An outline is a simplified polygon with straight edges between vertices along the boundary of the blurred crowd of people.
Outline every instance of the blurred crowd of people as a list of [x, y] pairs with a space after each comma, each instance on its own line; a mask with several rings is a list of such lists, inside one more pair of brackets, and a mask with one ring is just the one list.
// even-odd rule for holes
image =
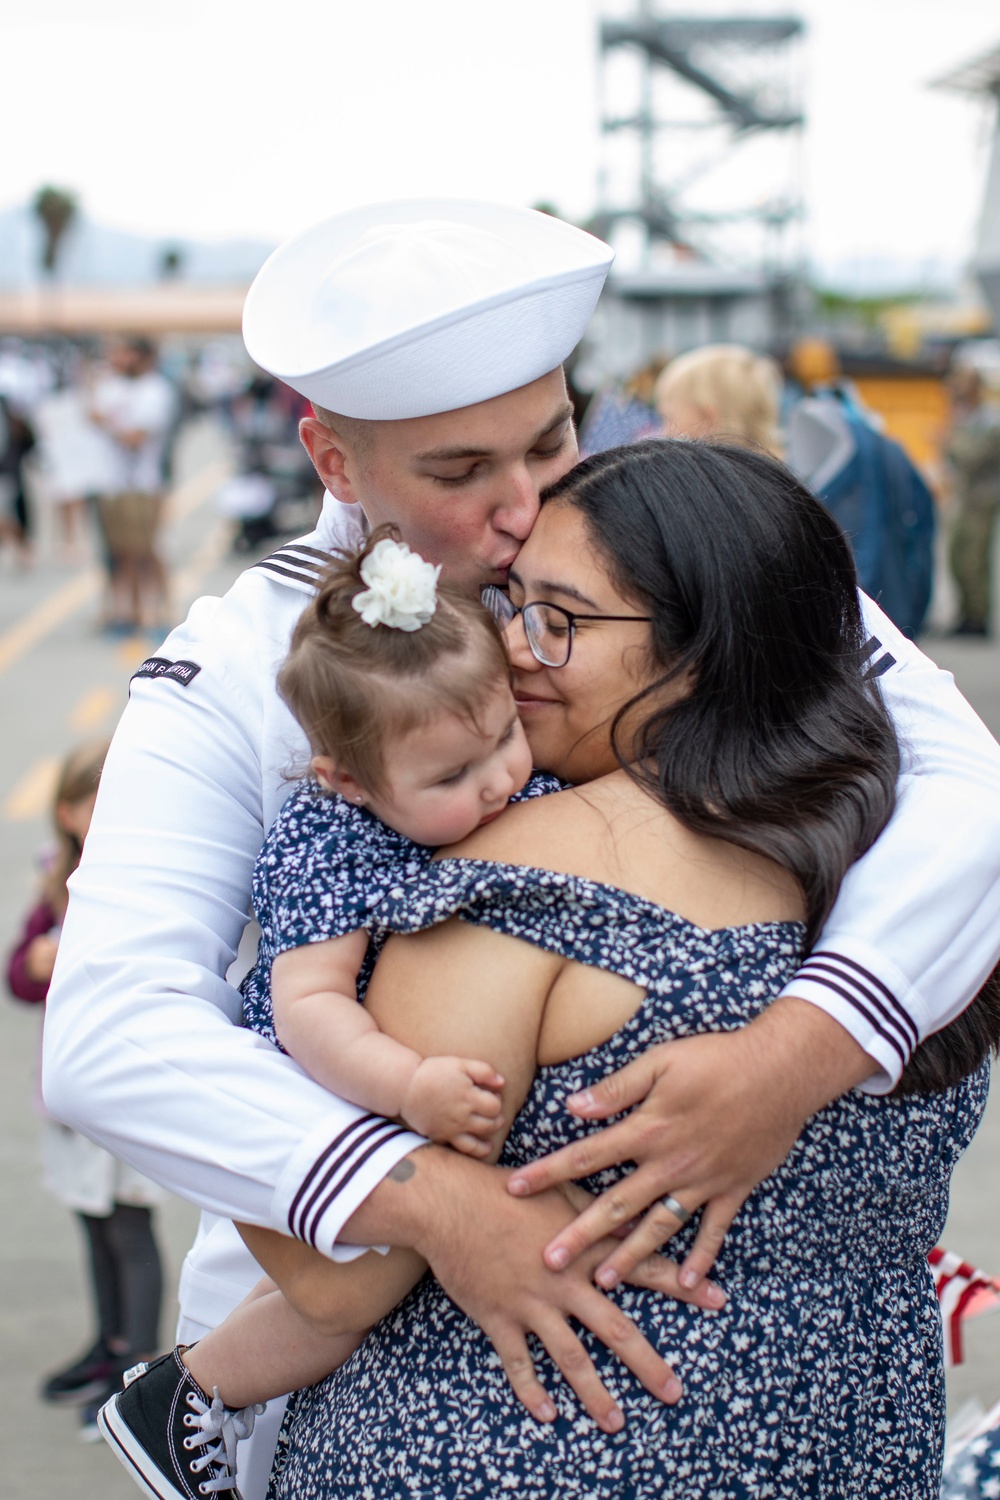
[[[134, 336], [115, 339], [99, 350], [79, 342], [0, 341], [0, 543], [22, 567], [30, 565], [36, 548], [38, 500], [52, 508], [56, 556], [68, 565], [85, 562], [95, 541], [107, 577], [101, 624], [109, 633], [160, 635], [171, 622], [162, 540], [164, 506], [178, 434], [192, 414], [214, 413], [233, 453], [233, 471], [214, 494], [216, 510], [232, 522], [234, 552], [253, 553], [281, 534], [307, 529], [311, 519], [294, 514], [295, 502], [321, 498], [296, 428], [307, 404], [290, 389], [250, 365], [236, 346], [222, 339], [161, 357], [150, 339]], [[862, 586], [910, 636], [924, 627], [933, 585], [935, 520], [939, 508], [918, 468], [864, 405], [828, 350], [817, 362], [816, 345], [803, 342], [782, 362], [739, 345], [712, 345], [648, 363], [627, 380], [609, 382], [584, 403], [580, 437], [582, 456], [660, 433], [733, 439], [778, 455], [827, 504], [851, 539]], [[942, 464], [937, 499], [948, 505], [948, 558], [956, 595], [954, 630], [959, 635], [987, 636], [992, 612], [991, 554], [1000, 498], [1000, 406], [997, 389], [959, 351], [947, 380], [952, 421], [938, 436]]]
[[992, 558], [996, 520], [1000, 507], [1000, 379], [992, 384], [958, 350], [946, 379], [951, 419], [937, 437], [943, 466], [936, 500], [925, 476], [903, 447], [886, 435], [879, 415], [866, 408], [852, 383], [842, 377], [833, 350], [808, 341], [791, 350], [784, 363], [739, 345], [711, 345], [644, 365], [627, 380], [607, 384], [588, 402], [581, 425], [580, 442], [582, 456], [657, 434], [736, 441], [777, 455], [829, 507], [851, 541], [861, 586], [911, 638], [924, 628], [933, 590], [938, 501], [946, 512], [950, 537], [948, 558], [957, 598], [956, 636], [989, 636], [992, 611]]
[[[149, 338], [127, 335], [97, 348], [78, 342], [32, 342], [9, 338], [0, 343], [0, 545], [20, 567], [30, 567], [37, 553], [40, 507], [50, 509], [53, 551], [59, 562], [76, 566], [88, 561], [95, 547], [107, 577], [100, 626], [111, 634], [145, 633], [159, 638], [172, 623], [162, 542], [164, 510], [179, 433], [193, 415], [212, 413], [231, 452], [234, 472], [214, 496], [217, 510], [233, 520], [233, 549], [242, 553], [263, 545], [283, 530], [282, 507], [298, 498], [318, 499], [316, 482], [296, 432], [305, 403], [280, 383], [256, 370], [224, 340], [163, 357]], [[295, 517], [290, 529], [303, 529]]]

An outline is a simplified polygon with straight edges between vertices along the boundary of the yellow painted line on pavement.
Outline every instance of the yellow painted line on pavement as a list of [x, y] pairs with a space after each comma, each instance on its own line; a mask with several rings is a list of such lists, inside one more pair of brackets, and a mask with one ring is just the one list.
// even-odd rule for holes
[[232, 538], [232, 525], [221, 519], [209, 532], [185, 569], [176, 573], [172, 581], [175, 601], [179, 611], [184, 613], [198, 593], [201, 582], [205, 575], [224, 558], [229, 548]]
[[133, 671], [155, 651], [150, 638], [137, 634], [126, 638], [118, 644], [115, 655], [118, 662], [129, 671]]
[[0, 674], [6, 670], [68, 618], [94, 599], [100, 586], [102, 574], [96, 569], [88, 568], [61, 587], [0, 636]]
[[122, 701], [120, 693], [107, 686], [95, 688], [86, 693], [77, 701], [69, 715], [69, 725], [75, 731], [82, 734], [103, 725]]
[[[97, 568], [87, 568], [56, 591], [0, 636], [0, 675], [61, 624], [95, 598], [101, 585], [102, 575]], [[168, 495], [166, 519], [169, 525], [184, 520], [209, 499], [223, 479], [231, 472], [231, 461], [217, 460], [206, 466]], [[183, 579], [193, 572], [204, 548], [204, 544], [192, 564], [178, 576]], [[184, 596], [187, 586], [178, 584], [178, 594]], [[200, 571], [208, 571], [209, 562]]]
[[60, 767], [59, 757], [46, 757], [33, 764], [9, 794], [3, 805], [3, 815], [9, 821], [24, 821], [42, 816], [48, 811], [54, 794]]
[[229, 477], [233, 469], [232, 460], [218, 459], [207, 465], [170, 492], [165, 503], [165, 523], [176, 524], [184, 520], [208, 500], [225, 479]]

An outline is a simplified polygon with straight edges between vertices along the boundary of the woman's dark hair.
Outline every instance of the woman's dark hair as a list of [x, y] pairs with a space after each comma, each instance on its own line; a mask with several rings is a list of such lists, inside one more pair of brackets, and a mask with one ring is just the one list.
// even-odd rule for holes
[[[899, 764], [897, 737], [876, 683], [862, 672], [864, 632], [851, 549], [833, 518], [781, 463], [759, 451], [716, 443], [656, 439], [594, 455], [543, 493], [542, 502], [566, 502], [580, 512], [615, 588], [651, 618], [652, 683], [616, 713], [611, 740], [622, 768], [691, 830], [731, 842], [768, 857], [795, 875], [806, 897], [806, 944], [811, 947], [823, 927], [847, 870], [874, 842], [892, 815]], [[972, 1010], [917, 1050], [899, 1086], [901, 1093], [948, 1087], [977, 1066], [1000, 1035], [1000, 1002], [988, 983]], [[688, 675], [689, 694], [665, 706], [663, 689]]]
[[[860, 668], [863, 633], [852, 554], [836, 522], [781, 463], [743, 447], [677, 440], [652, 440], [593, 456], [544, 493], [543, 502], [565, 501], [581, 513], [615, 587], [651, 619], [652, 682], [618, 712], [611, 732], [621, 767], [692, 830], [732, 842], [771, 858], [795, 875], [806, 897], [808, 943], [814, 942], [836, 898], [844, 873], [879, 835], [893, 811], [899, 756], [893, 727], [874, 683], [863, 682]], [[664, 707], [664, 687], [689, 675], [690, 693]]]

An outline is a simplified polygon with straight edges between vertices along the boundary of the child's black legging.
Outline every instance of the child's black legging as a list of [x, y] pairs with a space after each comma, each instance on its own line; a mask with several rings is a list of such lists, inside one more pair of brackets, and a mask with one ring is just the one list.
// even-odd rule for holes
[[129, 1354], [144, 1355], [158, 1350], [158, 1332], [162, 1292], [162, 1269], [159, 1251], [153, 1231], [151, 1209], [143, 1206], [116, 1204], [109, 1217], [97, 1217], [79, 1213], [89, 1244], [95, 1307], [101, 1339], [107, 1344], [121, 1341]]

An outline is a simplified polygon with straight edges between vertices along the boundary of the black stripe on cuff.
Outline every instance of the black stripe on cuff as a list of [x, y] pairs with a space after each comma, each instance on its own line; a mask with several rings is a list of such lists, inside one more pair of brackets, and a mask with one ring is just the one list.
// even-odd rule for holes
[[852, 970], [867, 983], [863, 986], [852, 976], [844, 974], [844, 978], [850, 978], [874, 1003], [878, 1003], [875, 991], [879, 991], [896, 1015], [895, 1023], [897, 1027], [902, 1023], [903, 1034], [909, 1048], [917, 1046], [920, 1039], [918, 1027], [894, 994], [879, 978], [854, 960], [838, 953], [824, 950], [815, 950], [807, 961], [826, 960], [846, 969]]
[[[301, 1183], [289, 1211], [288, 1221], [292, 1235], [312, 1244], [311, 1234], [322, 1215], [315, 1215], [316, 1204], [322, 1199], [324, 1212], [355, 1173], [359, 1165], [376, 1149], [393, 1136], [402, 1133], [401, 1128], [378, 1116], [366, 1115], [357, 1120], [330, 1143]], [[377, 1137], [368, 1151], [364, 1149], [373, 1137]]]
[[294, 1236], [300, 1237], [297, 1225], [297, 1215], [304, 1198], [314, 1187], [317, 1175], [325, 1169], [338, 1151], [349, 1153], [352, 1148], [348, 1145], [349, 1141], [373, 1121], [377, 1121], [378, 1117], [364, 1114], [354, 1121], [330, 1142], [303, 1178], [290, 1206], [288, 1216], [289, 1229]]
[[[904, 1050], [897, 1039], [887, 1031], [857, 997], [845, 989], [827, 979], [816, 978], [813, 982], [821, 984], [847, 1001], [861, 1014], [873, 1029], [878, 1034], [889, 1044], [899, 1057], [902, 1065], [905, 1066], [909, 1059], [909, 1049]], [[807, 965], [797, 972], [804, 978], [810, 978]]]
[[[829, 973], [846, 984], [851, 984], [856, 992], [855, 997], [858, 1004], [864, 1000], [874, 1007], [899, 1038], [903, 1049], [908, 1056], [912, 1050], [913, 1044], [898, 1022], [872, 994], [840, 969], [828, 964], [810, 961], [799, 971], [817, 983], [829, 983], [821, 977], [821, 973]], [[837, 992], [841, 994], [846, 993], [838, 987]]]
[[377, 1139], [373, 1141], [363, 1153], [355, 1159], [349, 1170], [344, 1174], [334, 1190], [315, 1206], [315, 1210], [305, 1232], [306, 1241], [317, 1248], [316, 1235], [324, 1216], [337, 1197], [347, 1186], [371, 1157], [391, 1140], [406, 1133], [402, 1127], [386, 1122], [390, 1128]]

